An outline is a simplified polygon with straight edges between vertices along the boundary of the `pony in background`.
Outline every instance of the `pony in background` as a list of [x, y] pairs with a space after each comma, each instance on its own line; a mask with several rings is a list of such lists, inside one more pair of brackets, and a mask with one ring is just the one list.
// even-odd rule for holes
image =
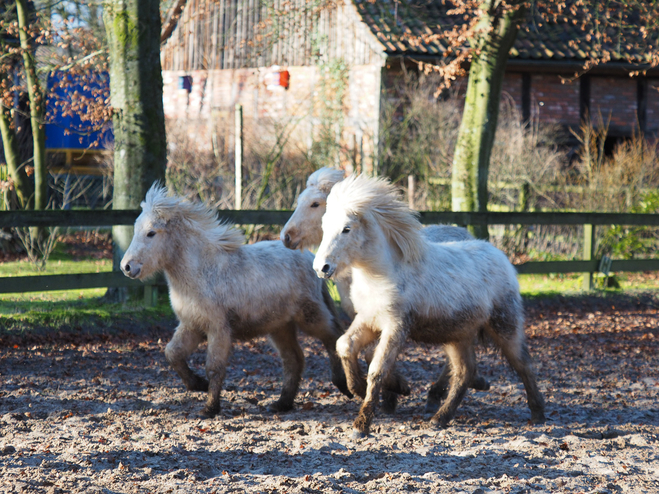
[[[155, 183], [147, 193], [135, 225], [133, 239], [121, 262], [121, 269], [130, 278], [145, 279], [160, 271], [165, 272], [172, 307], [180, 323], [165, 350], [166, 358], [189, 390], [207, 391], [207, 399], [203, 414], [211, 418], [220, 412], [220, 397], [233, 342], [267, 335], [282, 359], [284, 373], [283, 386], [280, 398], [269, 406], [271, 412], [284, 412], [293, 407], [304, 367], [304, 356], [297, 339], [297, 329], [321, 340], [329, 354], [333, 383], [344, 393], [350, 396], [341, 362], [336, 353], [336, 343], [342, 332], [331, 297], [324, 282], [318, 279], [312, 268], [313, 254], [289, 250], [278, 241], [262, 242], [245, 246], [242, 231], [219, 221], [214, 211], [201, 204], [194, 204], [181, 198], [168, 195], [166, 189]], [[188, 366], [187, 359], [203, 340], [208, 341], [205, 370], [208, 380], [197, 375]]]
[[[533, 423], [544, 422], [544, 400], [538, 388], [527, 349], [523, 326], [523, 307], [515, 270], [503, 252], [486, 242], [477, 240], [452, 243], [432, 243], [421, 235], [421, 225], [414, 213], [400, 200], [397, 189], [386, 180], [354, 175], [335, 185], [328, 196], [326, 212], [322, 220], [323, 237], [314, 261], [314, 267], [319, 277], [332, 278], [350, 269], [352, 274], [351, 295], [357, 314], [350, 327], [337, 343], [337, 349], [343, 363], [350, 391], [364, 399], [354, 426], [354, 436], [360, 437], [369, 433], [383, 383], [408, 339], [418, 342], [443, 345], [449, 360], [450, 378], [446, 400], [432, 418], [431, 425], [447, 427], [476, 372], [473, 348], [477, 334], [481, 329], [493, 340], [523, 382]], [[377, 344], [365, 381], [356, 360], [361, 349], [377, 339]]]

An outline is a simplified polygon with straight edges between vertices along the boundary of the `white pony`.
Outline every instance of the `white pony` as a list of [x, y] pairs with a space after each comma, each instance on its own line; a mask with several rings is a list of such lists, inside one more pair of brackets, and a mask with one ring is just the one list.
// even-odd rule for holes
[[[336, 342], [342, 332], [331, 297], [324, 282], [316, 277], [312, 268], [313, 254], [288, 250], [278, 240], [245, 246], [243, 233], [232, 226], [219, 222], [214, 211], [200, 204], [193, 204], [181, 198], [169, 196], [163, 187], [156, 184], [147, 192], [140, 216], [136, 219], [133, 239], [121, 262], [122, 271], [131, 278], [143, 279], [163, 270], [168, 282], [171, 304], [180, 323], [165, 350], [166, 358], [190, 390], [209, 391], [203, 415], [211, 417], [220, 412], [220, 395], [234, 339], [247, 340], [267, 335], [283, 360], [284, 378], [281, 397], [268, 408], [273, 412], [292, 409], [304, 366], [304, 356], [297, 340], [297, 329], [320, 339], [328, 352], [332, 369], [332, 381], [344, 393], [350, 396], [341, 363], [336, 353]], [[195, 374], [185, 361], [205, 338], [208, 342], [206, 362], [207, 380]]]
[[[316, 247], [321, 243], [323, 235], [322, 218], [326, 210], [327, 198], [333, 187], [344, 179], [344, 170], [323, 167], [311, 174], [307, 180], [306, 189], [299, 195], [296, 208], [282, 230], [280, 237], [285, 246], [292, 249], [307, 249]], [[422, 229], [421, 233], [431, 242], [444, 242], [474, 240], [473, 236], [464, 228], [446, 225], [432, 225]], [[430, 389], [426, 408], [428, 412], [436, 412], [446, 394], [450, 375], [450, 366], [445, 366], [438, 380]], [[341, 307], [351, 321], [355, 316], [355, 310], [350, 297], [351, 273], [347, 270], [341, 276], [334, 279], [341, 301]], [[409, 395], [409, 386], [403, 377], [396, 373], [386, 385], [394, 391]], [[398, 398], [384, 389], [383, 394], [383, 409], [388, 413], [394, 413]], [[469, 387], [479, 390], [488, 390], [490, 386], [488, 380], [476, 374]], [[371, 352], [367, 350], [366, 360], [370, 362]]]
[[[351, 269], [352, 277], [351, 296], [358, 314], [349, 329], [337, 342], [337, 350], [343, 362], [350, 391], [365, 399], [353, 427], [357, 436], [368, 434], [383, 383], [408, 339], [420, 342], [444, 345], [450, 364], [450, 384], [446, 400], [431, 420], [432, 425], [445, 427], [453, 417], [475, 372], [473, 348], [477, 332], [482, 328], [500, 349], [523, 382], [533, 423], [544, 422], [544, 400], [538, 389], [527, 350], [523, 328], [523, 309], [515, 270], [504, 254], [487, 242], [431, 243], [420, 234], [421, 226], [414, 214], [398, 197], [397, 190], [386, 180], [357, 176], [348, 178], [334, 187], [328, 196], [326, 212], [322, 219], [323, 239], [314, 260], [314, 268], [320, 277], [329, 278]], [[365, 383], [357, 364], [357, 355], [362, 348], [379, 338]]]

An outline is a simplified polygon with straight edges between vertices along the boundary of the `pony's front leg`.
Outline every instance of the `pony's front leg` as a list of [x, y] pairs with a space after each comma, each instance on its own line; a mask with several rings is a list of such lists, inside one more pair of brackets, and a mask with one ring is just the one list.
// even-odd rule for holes
[[346, 377], [349, 390], [354, 394], [365, 399], [367, 384], [359, 367], [358, 356], [361, 349], [376, 339], [376, 335], [358, 314], [353, 322], [344, 335], [341, 336], [336, 343], [336, 349], [341, 360]]
[[295, 323], [291, 323], [270, 335], [270, 340], [279, 353], [282, 360], [284, 371], [284, 377], [282, 391], [280, 398], [269, 406], [268, 410], [272, 412], [285, 412], [291, 410], [294, 405], [294, 401], [298, 391], [301, 378], [304, 368], [304, 355], [297, 339], [296, 332], [297, 329]]
[[171, 340], [167, 345], [165, 349], [165, 355], [167, 360], [172, 367], [181, 378], [188, 389], [194, 391], [208, 391], [208, 381], [202, 377], [195, 374], [189, 367], [187, 363], [187, 359], [195, 350], [204, 339], [204, 334], [192, 327], [180, 323], [175, 332]]
[[226, 370], [232, 346], [230, 328], [223, 326], [218, 331], [209, 333], [208, 338], [208, 346], [206, 360], [206, 373], [209, 381], [208, 388], [208, 394], [206, 404], [202, 412], [204, 416], [211, 418], [215, 416], [219, 413], [221, 408], [220, 401], [221, 392], [226, 374]]
[[354, 429], [353, 434], [353, 438], [358, 438], [363, 437], [369, 433], [371, 424], [378, 404], [380, 392], [383, 384], [393, 369], [397, 356], [404, 346], [407, 336], [407, 332], [402, 327], [398, 326], [388, 329], [383, 329], [380, 340], [376, 348], [368, 370], [367, 385], [366, 395], [358, 416], [353, 425]]

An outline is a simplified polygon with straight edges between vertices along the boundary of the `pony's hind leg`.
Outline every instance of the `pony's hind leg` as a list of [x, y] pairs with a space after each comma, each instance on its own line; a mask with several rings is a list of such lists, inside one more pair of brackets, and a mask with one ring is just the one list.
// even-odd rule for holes
[[526, 391], [528, 405], [531, 412], [531, 423], [538, 424], [544, 423], [545, 419], [544, 410], [545, 406], [544, 399], [538, 388], [529, 353], [522, 334], [521, 338], [512, 341], [503, 339], [497, 342], [503, 354], [522, 381]]
[[205, 407], [202, 413], [207, 417], [215, 417], [220, 411], [220, 397], [226, 374], [226, 370], [231, 350], [231, 333], [229, 328], [223, 328], [222, 330], [210, 333], [208, 337], [208, 345], [206, 361], [206, 373], [209, 380], [208, 391], [208, 395]]
[[445, 345], [445, 349], [448, 359], [448, 361], [443, 374], [449, 374], [449, 385], [445, 400], [443, 404], [436, 413], [431, 420], [431, 425], [437, 427], [446, 427], [455, 414], [457, 408], [463, 399], [468, 387], [470, 381], [475, 373], [474, 351], [471, 342], [464, 341]]
[[350, 392], [343, 366], [340, 358], [337, 352], [337, 341], [343, 333], [343, 329], [339, 321], [333, 306], [334, 303], [326, 290], [324, 285], [323, 290], [324, 305], [322, 305], [309, 301], [303, 305], [302, 316], [297, 319], [298, 327], [305, 333], [320, 340], [326, 349], [330, 362], [332, 383], [345, 395], [351, 398], [352, 394]]
[[500, 348], [505, 357], [523, 382], [527, 395], [527, 400], [531, 413], [531, 423], [541, 423], [545, 422], [544, 409], [545, 405], [543, 397], [538, 388], [530, 357], [524, 336], [521, 300], [518, 295], [506, 305], [495, 310], [487, 328], [496, 345]]
[[[442, 372], [439, 378], [431, 387], [428, 393], [426, 405], [426, 413], [436, 413], [442, 402], [445, 398], [449, 388], [450, 376], [450, 371], [451, 367], [447, 363], [444, 367]], [[469, 387], [476, 390], [485, 391], [490, 390], [490, 383], [478, 373], [477, 367], [475, 367], [474, 374], [469, 381]], [[472, 357], [475, 362], [475, 350], [472, 346]]]
[[294, 405], [294, 401], [298, 391], [300, 382], [304, 368], [304, 355], [296, 336], [296, 326], [293, 322], [289, 324], [277, 331], [270, 334], [270, 340], [279, 353], [282, 360], [284, 375], [282, 391], [279, 399], [268, 406], [268, 410], [275, 413], [288, 411], [292, 409]]
[[181, 323], [177, 328], [172, 338], [165, 348], [165, 353], [166, 359], [183, 381], [187, 389], [194, 391], [208, 391], [208, 381], [202, 377], [195, 374], [189, 367], [187, 363], [187, 359], [205, 338], [204, 334], [197, 330]]

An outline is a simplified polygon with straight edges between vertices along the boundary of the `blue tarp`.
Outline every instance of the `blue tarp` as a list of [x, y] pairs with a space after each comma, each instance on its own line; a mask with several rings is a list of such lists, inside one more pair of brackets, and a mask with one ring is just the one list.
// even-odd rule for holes
[[[81, 78], [74, 75], [63, 73], [57, 73], [48, 77], [49, 98], [48, 103], [48, 122], [46, 126], [46, 149], [105, 149], [108, 144], [113, 142], [113, 134], [110, 122], [102, 131], [92, 132], [93, 128], [89, 122], [83, 122], [78, 115], [62, 115], [61, 107], [57, 106], [56, 101], [69, 100], [76, 97], [75, 93], [90, 97], [100, 88], [109, 87], [109, 76], [105, 74], [98, 74], [93, 77], [93, 81], [82, 82]], [[59, 87], [58, 82], [65, 78], [69, 78], [64, 88]], [[57, 86], [53, 95], [50, 89]]]

